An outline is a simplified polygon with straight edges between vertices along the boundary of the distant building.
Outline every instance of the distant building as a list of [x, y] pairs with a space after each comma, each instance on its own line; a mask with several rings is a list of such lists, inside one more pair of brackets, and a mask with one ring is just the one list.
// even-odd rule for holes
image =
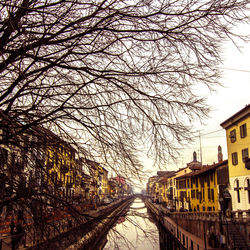
[[180, 177], [189, 173], [191, 173], [200, 170], [202, 167], [202, 163], [198, 161], [197, 160], [197, 154], [194, 150], [193, 155], [193, 159], [189, 164], [188, 162], [185, 168], [183, 168], [179, 169], [176, 173], [175, 178], [174, 176], [173, 191], [174, 195], [175, 193], [174, 202], [175, 203], [174, 205], [177, 210], [178, 210], [181, 208], [188, 206], [189, 205], [184, 205], [182, 195], [185, 194], [179, 191], [178, 193], [177, 190], [180, 187], [176, 184], [178, 184], [176, 180]]
[[[223, 192], [225, 187], [227, 186], [229, 182], [228, 173], [227, 160], [215, 164], [204, 166], [201, 169], [176, 178], [177, 184], [178, 201], [181, 203], [181, 208], [191, 211], [216, 211], [220, 210], [220, 198], [224, 195], [219, 191]], [[226, 207], [228, 208], [229, 203]]]
[[226, 131], [227, 146], [228, 152], [228, 158], [229, 174], [230, 184], [229, 191], [232, 197], [232, 210], [246, 210], [250, 208], [250, 161], [249, 157], [250, 139], [250, 105], [248, 105], [232, 116], [220, 124]]
[[92, 189], [90, 190], [90, 194], [93, 196], [98, 195], [100, 199], [102, 199], [108, 196], [108, 171], [102, 166], [98, 163], [94, 161], [87, 159], [85, 159], [85, 162], [89, 167], [90, 172], [93, 179], [92, 184]]

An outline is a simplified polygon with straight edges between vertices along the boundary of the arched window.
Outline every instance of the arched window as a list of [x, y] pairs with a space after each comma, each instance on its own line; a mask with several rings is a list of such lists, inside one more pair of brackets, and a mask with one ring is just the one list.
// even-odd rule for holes
[[247, 201], [249, 205], [250, 203], [250, 180], [248, 177], [245, 181], [244, 190], [246, 191], [247, 197]]
[[240, 202], [240, 189], [241, 189], [239, 185], [239, 181], [237, 178], [234, 183], [235, 183], [234, 186], [234, 191], [236, 191], [237, 196], [237, 200], [239, 204]]

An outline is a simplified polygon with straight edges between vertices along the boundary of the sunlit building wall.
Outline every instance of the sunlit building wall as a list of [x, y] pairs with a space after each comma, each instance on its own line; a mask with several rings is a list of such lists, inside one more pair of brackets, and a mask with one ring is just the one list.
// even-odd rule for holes
[[232, 199], [232, 210], [246, 210], [250, 208], [250, 162], [249, 158], [250, 140], [250, 105], [248, 105], [236, 113], [221, 124], [221, 125], [226, 131], [228, 158], [230, 185], [229, 189]]

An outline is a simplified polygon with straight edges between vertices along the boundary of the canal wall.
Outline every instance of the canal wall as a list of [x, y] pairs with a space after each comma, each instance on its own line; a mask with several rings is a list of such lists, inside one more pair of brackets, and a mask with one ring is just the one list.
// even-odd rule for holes
[[[247, 218], [241, 221], [236, 222], [222, 216], [222, 214], [217, 212], [184, 213], [180, 212], [170, 212], [165, 208], [159, 204], [153, 204], [149, 199], [145, 199], [144, 202], [148, 209], [153, 213], [156, 220], [171, 236], [167, 236], [168, 240], [174, 241], [176, 245], [172, 248], [170, 245], [168, 249], [201, 249], [250, 249], [249, 244], [247, 241], [247, 230], [249, 223]], [[178, 248], [176, 248], [177, 244]]]
[[[101, 207], [94, 211], [89, 211], [87, 218], [85, 216], [84, 222], [79, 225], [75, 224], [70, 230], [63, 231], [48, 240], [33, 245], [25, 248], [26, 249], [87, 249], [94, 249], [92, 244], [97, 244], [105, 234], [116, 221], [122, 213], [124, 213], [125, 209], [128, 208], [135, 198], [133, 197], [127, 197], [106, 206]], [[65, 227], [63, 225], [63, 230]]]
[[[164, 209], [158, 204], [153, 204], [150, 200], [146, 199], [144, 201], [146, 206], [154, 216], [155, 219], [158, 225], [159, 230], [161, 235], [161, 245], [162, 249], [174, 250], [177, 249], [183, 250], [185, 249], [198, 250], [202, 250], [215, 249], [209, 245], [206, 239], [206, 235], [204, 238], [194, 235], [185, 228], [185, 222], [179, 220], [175, 220], [170, 217], [171, 213]], [[196, 224], [192, 226], [197, 226], [197, 222]], [[199, 234], [202, 236], [202, 233]]]
[[106, 215], [99, 219], [95, 226], [86, 234], [79, 240], [75, 243], [68, 247], [67, 250], [83, 249], [88, 250], [96, 249], [100, 249], [100, 245], [104, 245], [105, 242], [106, 244], [106, 237], [108, 232], [121, 216], [125, 216], [128, 209], [134, 200], [134, 198], [127, 200], [119, 206], [115, 208], [112, 212], [107, 215]]

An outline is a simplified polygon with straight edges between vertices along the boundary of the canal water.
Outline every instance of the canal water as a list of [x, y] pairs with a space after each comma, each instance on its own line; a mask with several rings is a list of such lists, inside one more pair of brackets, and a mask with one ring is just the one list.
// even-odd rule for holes
[[159, 242], [159, 234], [158, 230], [146, 208], [144, 203], [140, 198], [136, 198], [130, 207], [125, 217], [120, 217], [117, 222], [109, 232], [107, 236], [107, 241], [104, 247], [105, 250], [125, 250], [129, 249], [142, 250], [156, 250], [160, 249]]

